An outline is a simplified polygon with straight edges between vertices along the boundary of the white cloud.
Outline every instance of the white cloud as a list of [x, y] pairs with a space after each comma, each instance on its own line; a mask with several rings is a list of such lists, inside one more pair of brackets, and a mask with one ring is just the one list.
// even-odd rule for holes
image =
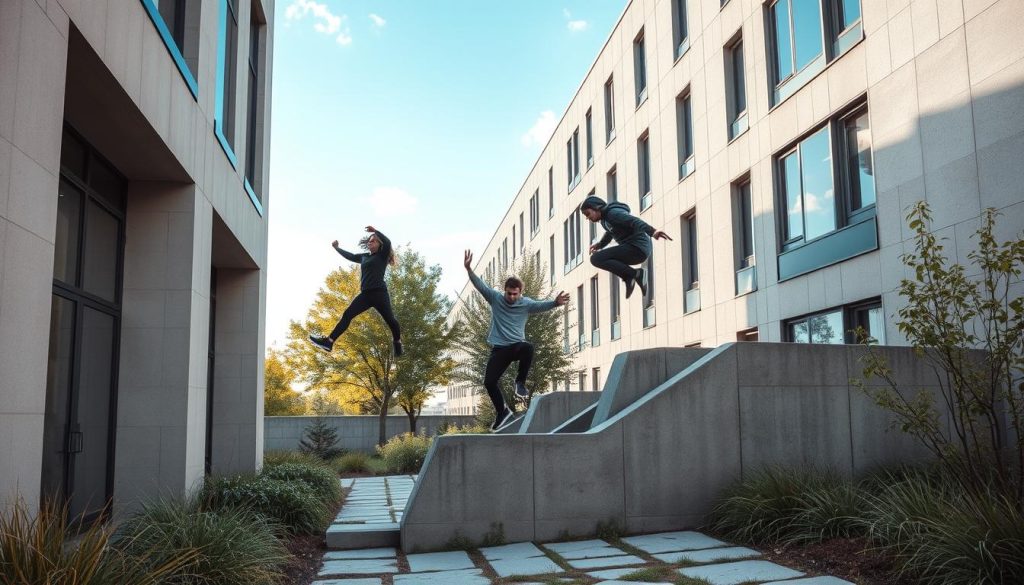
[[319, 3], [314, 0], [292, 0], [291, 4], [286, 8], [285, 15], [287, 20], [300, 20], [310, 14], [316, 21], [313, 26], [314, 30], [319, 33], [331, 36], [337, 35], [335, 40], [342, 45], [349, 45], [352, 41], [350, 28], [346, 25], [342, 31], [342, 24], [347, 21], [347, 15], [332, 13], [326, 4]]
[[567, 29], [573, 32], [578, 32], [588, 29], [589, 23], [584, 20], [573, 20], [570, 11], [567, 9], [563, 9], [564, 16], [567, 21]]
[[380, 217], [393, 217], [413, 214], [417, 211], [418, 200], [401, 188], [393, 187], [376, 187], [371, 195], [366, 201], [372, 208], [375, 214]]
[[531, 128], [521, 137], [521, 141], [524, 147], [528, 147], [532, 145], [537, 145], [543, 147], [547, 142], [557, 125], [557, 120], [553, 111], [547, 110], [542, 112]]
[[381, 28], [386, 25], [386, 20], [378, 15], [373, 13], [372, 12], [369, 16], [375, 26]]

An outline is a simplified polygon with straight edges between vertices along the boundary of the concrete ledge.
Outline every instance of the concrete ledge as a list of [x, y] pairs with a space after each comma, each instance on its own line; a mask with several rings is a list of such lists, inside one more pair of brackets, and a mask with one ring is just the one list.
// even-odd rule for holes
[[537, 396], [532, 401], [519, 432], [524, 433], [544, 433], [551, 432], [567, 421], [573, 418], [583, 410], [597, 402], [602, 392], [571, 392], [559, 391]]
[[326, 531], [326, 544], [328, 549], [342, 550], [383, 547], [397, 547], [400, 543], [400, 527], [398, 523], [377, 523], [373, 524], [333, 524]]
[[[660, 349], [619, 354], [599, 401], [546, 433], [441, 436], [431, 447], [401, 522], [401, 543], [406, 552], [436, 550], [457, 535], [478, 542], [500, 529], [507, 541], [541, 541], [595, 534], [599, 523], [614, 523], [628, 533], [681, 530], [699, 525], [715, 500], [732, 481], [770, 465], [829, 468], [849, 477], [878, 462], [901, 463], [920, 461], [927, 456], [910, 436], [884, 430], [890, 418], [850, 383], [861, 347], [766, 343], [730, 343], [711, 350]], [[916, 387], [933, 387], [935, 377], [911, 359], [911, 348], [884, 347], [878, 349], [893, 363], [907, 366], [901, 378]], [[546, 401], [536, 401], [531, 424], [544, 414]]]

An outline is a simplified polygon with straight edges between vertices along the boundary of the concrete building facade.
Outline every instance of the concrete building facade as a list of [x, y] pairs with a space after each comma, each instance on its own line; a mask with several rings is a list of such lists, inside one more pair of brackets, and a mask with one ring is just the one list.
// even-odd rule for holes
[[[1018, 0], [768, 0], [631, 0], [571, 101], [556, 129], [484, 250], [477, 250], [477, 273], [497, 284], [523, 260], [545, 263], [552, 291], [566, 290], [573, 298], [564, 320], [565, 349], [575, 355], [576, 377], [551, 382], [558, 389], [597, 390], [616, 353], [663, 346], [715, 346], [731, 341], [851, 342], [850, 330], [862, 325], [882, 343], [904, 345], [893, 318], [901, 302], [896, 288], [907, 273], [899, 257], [914, 246], [904, 216], [916, 201], [927, 200], [950, 257], [965, 264], [984, 208], [999, 209], [998, 238], [1018, 237], [1024, 216], [1024, 4]], [[627, 203], [635, 214], [674, 239], [657, 241], [646, 265], [651, 291], [625, 299], [622, 282], [589, 264], [587, 249], [602, 233], [579, 213], [579, 204], [590, 194]], [[480, 396], [465, 384], [448, 389], [451, 412], [472, 413]], [[450, 317], [453, 321], [473, 289], [467, 284]]]
[[129, 509], [145, 498], [187, 493], [209, 473], [255, 470], [262, 463], [262, 374], [266, 277], [273, 0], [0, 0], [0, 508], [20, 496], [31, 505], [50, 495], [68, 500], [73, 514], [94, 515], [112, 500], [115, 511]]

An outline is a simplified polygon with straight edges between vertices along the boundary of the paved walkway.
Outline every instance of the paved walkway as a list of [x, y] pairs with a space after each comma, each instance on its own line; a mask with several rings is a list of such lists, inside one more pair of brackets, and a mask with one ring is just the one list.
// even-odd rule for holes
[[[689, 585], [734, 585], [753, 583], [776, 585], [854, 585], [834, 577], [808, 577], [803, 573], [762, 559], [756, 550], [732, 545], [692, 530], [626, 537], [612, 542], [597, 539], [539, 544], [524, 542], [479, 549], [480, 554], [471, 556], [465, 551], [406, 554], [391, 546], [326, 552], [316, 585], [486, 585], [506, 583], [546, 585], [555, 583], [592, 584], [683, 583]], [[412, 476], [360, 479], [344, 484], [352, 488], [334, 526], [392, 526], [398, 524], [414, 480]]]

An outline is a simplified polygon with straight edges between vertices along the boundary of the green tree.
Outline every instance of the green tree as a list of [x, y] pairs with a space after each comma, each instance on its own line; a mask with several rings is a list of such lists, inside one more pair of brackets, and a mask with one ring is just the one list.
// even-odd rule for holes
[[305, 413], [305, 404], [301, 394], [292, 389], [291, 385], [295, 380], [295, 374], [287, 365], [284, 358], [279, 351], [271, 349], [267, 353], [265, 360], [264, 375], [265, 382], [264, 403], [264, 415], [269, 416], [287, 416], [301, 415]]
[[[1024, 484], [1020, 475], [1024, 467], [1024, 297], [1014, 293], [1024, 267], [1024, 238], [1020, 237], [1000, 244], [993, 238], [996, 210], [986, 209], [976, 235], [978, 247], [967, 255], [976, 272], [969, 275], [962, 264], [951, 263], [944, 254], [942, 241], [930, 231], [931, 215], [927, 204], [920, 201], [906, 217], [914, 235], [915, 251], [903, 255], [902, 260], [913, 272], [914, 279], [903, 279], [898, 290], [906, 303], [898, 312], [897, 326], [921, 358], [936, 372], [942, 409], [938, 408], [932, 393], [900, 387], [886, 360], [877, 352], [871, 350], [862, 361], [865, 379], [853, 380], [873, 397], [878, 405], [894, 413], [899, 427], [925, 444], [954, 478], [971, 492], [983, 496], [992, 485], [1019, 508], [1024, 510]], [[885, 383], [880, 389], [866, 384], [874, 376]], [[946, 412], [950, 429], [946, 432]]]
[[[517, 370], [517, 364], [511, 365], [499, 381], [499, 386], [507, 404], [520, 404], [518, 411], [528, 407], [533, 395], [549, 390], [552, 381], [567, 379], [573, 372], [573, 357], [564, 350], [562, 327], [565, 312], [570, 310], [571, 302], [564, 307], [531, 315], [525, 329], [526, 339], [534, 344], [534, 360], [526, 383], [531, 395], [522, 400], [514, 395], [513, 383]], [[490, 328], [491, 308], [474, 289], [468, 299], [463, 299], [463, 305], [458, 317], [458, 334], [455, 348], [459, 363], [453, 374], [453, 380], [472, 383], [478, 393], [482, 393], [480, 421], [489, 424], [493, 417], [493, 408], [482, 385], [485, 368], [491, 351], [486, 339]], [[555, 296], [548, 286], [545, 264], [541, 263], [527, 250], [512, 267], [516, 274], [524, 283], [523, 295], [535, 299], [544, 299]], [[507, 277], [514, 273], [499, 275], [497, 283], [487, 282], [489, 286], [502, 285]], [[491, 419], [484, 421], [484, 417], [489, 411]]]
[[314, 455], [323, 460], [328, 460], [341, 454], [342, 450], [337, 447], [338, 439], [336, 430], [328, 424], [323, 417], [319, 416], [304, 430], [304, 435], [300, 442], [299, 449], [301, 453]]
[[291, 322], [288, 349], [289, 361], [311, 388], [325, 390], [338, 398], [343, 404], [360, 412], [379, 415], [379, 446], [386, 442], [385, 418], [393, 406], [401, 406], [410, 418], [410, 425], [414, 428], [429, 386], [445, 383], [454, 364], [443, 358], [449, 351], [453, 334], [443, 328], [450, 301], [436, 292], [441, 273], [439, 266], [427, 267], [422, 257], [412, 250], [402, 249], [397, 252], [397, 265], [389, 269], [386, 277], [394, 311], [401, 325], [404, 355], [396, 360], [393, 355], [391, 333], [375, 310], [370, 310], [356, 318], [345, 333], [336, 342], [334, 352], [327, 354], [312, 346], [307, 339], [311, 332], [328, 333], [359, 290], [359, 268], [340, 269], [330, 273], [303, 323]]

